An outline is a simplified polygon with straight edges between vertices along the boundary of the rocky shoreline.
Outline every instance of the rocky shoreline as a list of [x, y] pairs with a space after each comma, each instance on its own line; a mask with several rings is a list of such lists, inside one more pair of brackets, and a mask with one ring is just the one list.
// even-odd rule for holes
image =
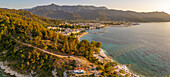
[[[128, 68], [127, 65], [123, 65], [119, 64], [116, 68], [118, 68], [117, 72], [118, 71], [121, 70], [125, 70], [125, 71], [128, 75], [129, 73], [131, 77], [143, 77], [141, 76], [131, 72]], [[105, 54], [104, 50], [100, 48], [100, 55], [102, 56], [106, 59], [111, 61], [112, 62], [116, 62], [114, 60], [109, 57], [109, 56]]]
[[13, 70], [5, 64], [8, 62], [3, 63], [5, 62], [0, 62], [0, 69], [5, 73], [10, 75], [10, 76], [23, 77], [33, 77], [30, 75], [21, 74]]

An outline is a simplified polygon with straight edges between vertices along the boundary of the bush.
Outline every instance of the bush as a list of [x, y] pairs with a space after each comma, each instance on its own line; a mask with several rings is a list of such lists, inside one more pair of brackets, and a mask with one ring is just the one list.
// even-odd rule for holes
[[125, 71], [123, 70], [118, 71], [123, 74], [125, 74]]
[[103, 71], [104, 70], [104, 66], [100, 65], [97, 67], [97, 70], [102, 70]]
[[98, 48], [94, 50], [96, 53], [100, 53], [100, 49]]
[[96, 42], [96, 47], [99, 48], [101, 47], [101, 43], [100, 42]]
[[125, 77], [130, 77], [130, 74], [126, 74]]

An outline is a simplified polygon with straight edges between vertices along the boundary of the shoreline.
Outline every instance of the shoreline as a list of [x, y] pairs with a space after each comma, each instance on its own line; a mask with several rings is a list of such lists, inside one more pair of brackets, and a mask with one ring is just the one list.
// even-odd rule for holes
[[[123, 70], [127, 73], [125, 74], [130, 74], [130, 76], [135, 77], [141, 77], [141, 76], [136, 74], [136, 73], [131, 72], [126, 65], [121, 64], [117, 64], [119, 65], [115, 67], [119, 69], [116, 71]], [[105, 59], [107, 59], [111, 61], [112, 62], [116, 62], [105, 53], [107, 52], [104, 52], [104, 49], [100, 48], [100, 56], [101, 54], [104, 58], [105, 56]]]
[[[112, 59], [109, 55], [106, 54], [107, 51], [101, 48], [100, 49], [99, 47], [100, 51], [99, 55], [94, 54], [95, 57], [99, 59], [99, 61], [102, 61], [102, 63], [104, 59], [107, 60], [111, 61], [112, 62], [116, 62], [116, 61]], [[118, 63], [118, 66], [115, 67], [119, 69], [117, 70], [119, 73], [119, 70], [124, 70], [126, 74], [129, 74], [130, 76], [131, 77], [142, 77], [142, 76], [135, 73], [134, 73], [130, 70], [129, 69], [127, 66], [128, 65], [125, 65]], [[79, 37], [77, 37], [79, 41], [81, 37], [89, 33], [87, 32], [83, 33], [84, 34], [77, 36]]]
[[9, 67], [7, 65], [6, 66], [4, 62], [0, 62], [0, 69], [2, 73], [2, 77], [4, 74], [5, 73], [11, 76], [22, 77], [32, 77], [29, 75], [27, 75], [19, 73], [13, 70]]
[[100, 49], [100, 55], [104, 56], [104, 57], [112, 62], [114, 62], [116, 61], [111, 58], [109, 58], [111, 57], [107, 55], [105, 51], [107, 51], [101, 48]]
[[80, 38], [89, 33], [87, 32], [86, 32], [82, 33], [82, 34], [77, 36], [78, 40], [80, 40]]
[[[5, 75], [2, 73], [5, 73], [11, 76], [22, 77], [32, 77], [29, 75], [21, 74], [13, 70], [9, 67], [6, 65], [5, 64], [5, 63], [0, 61], [0, 73], [1, 71], [2, 75]], [[121, 69], [125, 70], [125, 72], [130, 74], [131, 77], [132, 75], [136, 77], [142, 77], [131, 72], [130, 71], [127, 67], [126, 65], [118, 64], [117, 68], [120, 69], [118, 71]], [[105, 53], [104, 49], [100, 48], [100, 54], [98, 54], [106, 58], [103, 58], [112, 62], [115, 62], [111, 57], [106, 54], [107, 50]], [[82, 34], [77, 36], [78, 40], [80, 40], [80, 38], [89, 33], [87, 32], [83, 33]]]

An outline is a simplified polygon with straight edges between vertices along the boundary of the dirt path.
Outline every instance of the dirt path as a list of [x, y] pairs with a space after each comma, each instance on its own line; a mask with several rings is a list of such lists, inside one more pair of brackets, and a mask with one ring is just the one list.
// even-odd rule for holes
[[15, 41], [16, 41], [26, 46], [31, 47], [32, 47], [43, 52], [57, 57], [64, 58], [68, 58], [69, 57], [75, 60], [80, 64], [91, 64], [91, 62], [90, 62], [86, 59], [81, 58], [74, 56], [66, 56], [60, 55], [50, 52], [46, 50], [44, 50], [35, 46], [34, 46], [30, 44], [24, 43], [20, 41], [15, 39]]
[[[16, 41], [23, 44], [24, 45], [30, 47], [32, 47], [45, 53], [58, 57], [62, 58], [64, 57], [68, 57], [70, 56], [66, 56], [55, 54], [50, 52], [37, 47], [33, 46], [30, 44], [24, 43], [15, 39], [15, 41]], [[70, 57], [72, 57], [71, 55]]]

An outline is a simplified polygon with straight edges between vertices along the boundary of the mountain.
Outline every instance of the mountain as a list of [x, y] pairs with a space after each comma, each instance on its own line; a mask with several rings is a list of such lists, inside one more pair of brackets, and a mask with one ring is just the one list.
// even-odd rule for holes
[[86, 6], [79, 5], [75, 6], [60, 6], [55, 4], [51, 4], [51, 5], [38, 6], [30, 9], [24, 9], [31, 12], [36, 15], [45, 17], [58, 19], [73, 20], [83, 19], [86, 20], [105, 20], [122, 21], [129, 21], [146, 22], [157, 22], [170, 21], [170, 15], [164, 12], [142, 12], [126, 11], [119, 10], [109, 9], [105, 7]]

